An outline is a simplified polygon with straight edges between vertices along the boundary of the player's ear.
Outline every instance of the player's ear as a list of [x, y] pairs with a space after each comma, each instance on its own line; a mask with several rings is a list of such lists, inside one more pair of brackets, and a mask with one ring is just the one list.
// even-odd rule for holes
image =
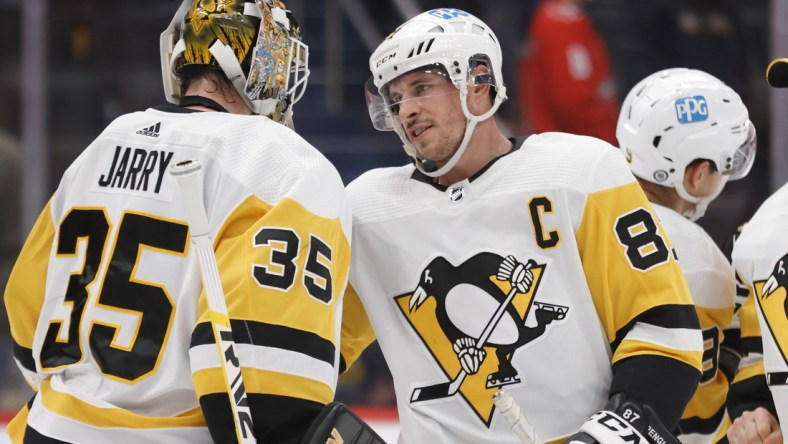
[[491, 105], [490, 94], [491, 82], [490, 80], [492, 75], [490, 70], [485, 64], [478, 64], [473, 70], [470, 80], [471, 83], [468, 88], [469, 106], [470, 111], [476, 115], [481, 114], [487, 111]]
[[685, 173], [684, 185], [687, 192], [694, 196], [697, 195], [702, 187], [704, 179], [709, 175], [714, 174], [714, 168], [709, 160], [702, 160], [700, 161], [692, 162], [687, 167]]

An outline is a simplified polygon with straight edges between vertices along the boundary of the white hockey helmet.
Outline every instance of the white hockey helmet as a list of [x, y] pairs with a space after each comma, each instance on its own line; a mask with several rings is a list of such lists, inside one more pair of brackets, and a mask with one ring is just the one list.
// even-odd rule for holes
[[[501, 78], [502, 53], [499, 42], [492, 30], [478, 18], [462, 10], [442, 7], [422, 13], [402, 24], [379, 45], [370, 58], [369, 62], [372, 75], [365, 87], [368, 109], [375, 129], [386, 131], [395, 130], [403, 142], [405, 150], [419, 170], [430, 177], [438, 177], [452, 169], [465, 151], [476, 124], [493, 116], [506, 97], [506, 89]], [[434, 163], [421, 158], [416, 149], [410, 141], [397, 115], [391, 110], [394, 105], [386, 93], [390, 82], [402, 75], [416, 70], [438, 66], [459, 91], [462, 110], [467, 119], [464, 137], [458, 149], [447, 163], [438, 169]], [[492, 108], [481, 115], [474, 115], [468, 110], [467, 101], [468, 87], [482, 84], [490, 84], [494, 89]], [[473, 71], [479, 63], [487, 65], [490, 75], [478, 75], [471, 79]]]
[[[616, 133], [620, 148], [626, 157], [632, 171], [639, 178], [657, 184], [675, 188], [681, 198], [696, 204], [695, 212], [684, 215], [695, 221], [703, 215], [709, 203], [720, 194], [727, 180], [737, 180], [747, 175], [754, 160], [757, 143], [755, 128], [748, 118], [748, 111], [738, 94], [718, 79], [702, 71], [684, 68], [673, 68], [654, 73], [638, 83], [625, 98], [619, 116]], [[686, 167], [696, 159], [710, 160], [722, 175], [717, 190], [709, 196], [698, 197], [688, 194], [683, 184]]]
[[161, 62], [165, 94], [168, 101], [177, 105], [181, 95], [178, 74], [190, 66], [207, 65], [224, 72], [248, 107], [256, 114], [267, 116], [281, 123], [286, 123], [292, 113], [292, 107], [302, 96], [306, 86], [308, 74], [308, 48], [300, 39], [300, 32], [295, 19], [280, 0], [183, 0], [170, 25], [160, 36]]

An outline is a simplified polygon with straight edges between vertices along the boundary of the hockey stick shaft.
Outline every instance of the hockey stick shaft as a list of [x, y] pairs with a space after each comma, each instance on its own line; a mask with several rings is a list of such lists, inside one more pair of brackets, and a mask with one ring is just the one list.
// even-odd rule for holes
[[477, 340], [476, 344], [476, 348], [481, 348], [486, 343], [495, 327], [497, 326], [505, 311], [507, 306], [509, 305], [518, 292], [517, 287], [513, 285], [506, 298], [498, 307], [496, 311]]
[[186, 212], [191, 239], [199, 260], [201, 279], [207, 295], [210, 319], [219, 355], [219, 361], [224, 374], [225, 383], [233, 415], [238, 442], [244, 444], [256, 443], [253, 432], [253, 422], [234, 341], [230, 321], [213, 248], [208, 221], [202, 195], [201, 164], [195, 160], [188, 160], [177, 163], [170, 168], [170, 173], [176, 178], [180, 191], [183, 206]]
[[493, 395], [493, 402], [497, 409], [505, 418], [513, 430], [521, 440], [522, 444], [544, 444], [537, 435], [532, 425], [528, 422], [519, 406], [504, 388], [499, 388]]
[[[411, 402], [442, 398], [454, 395], [459, 389], [467, 374], [464, 368], [461, 368], [458, 374], [452, 381], [419, 388], [415, 389], [411, 398]], [[502, 317], [505, 310], [518, 292], [517, 286], [512, 286], [505, 300], [500, 304], [476, 342], [476, 348], [481, 348], [487, 341]]]

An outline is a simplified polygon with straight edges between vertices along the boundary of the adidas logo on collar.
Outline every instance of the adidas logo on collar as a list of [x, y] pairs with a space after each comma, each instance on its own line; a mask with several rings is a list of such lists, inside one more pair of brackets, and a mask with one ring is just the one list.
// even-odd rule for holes
[[151, 137], [159, 137], [159, 133], [161, 124], [161, 122], [159, 122], [149, 127], [144, 128], [137, 131], [136, 134], [139, 134]]

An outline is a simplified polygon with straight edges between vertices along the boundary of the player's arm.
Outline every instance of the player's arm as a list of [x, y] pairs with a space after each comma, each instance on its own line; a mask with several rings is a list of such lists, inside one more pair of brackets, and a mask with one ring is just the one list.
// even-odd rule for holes
[[776, 409], [772, 395], [767, 383], [764, 370], [762, 358], [758, 359], [750, 359], [749, 357], [742, 360], [742, 365], [729, 389], [727, 400], [727, 407], [728, 413], [731, 419], [735, 419], [741, 416], [745, 411], [752, 411], [758, 408], [762, 408], [776, 416]]
[[4, 294], [4, 300], [13, 341], [13, 354], [16, 362], [29, 384], [36, 390], [42, 377], [36, 373], [36, 365], [32, 350], [34, 337], [39, 315], [44, 302], [47, 270], [55, 232], [55, 228], [52, 217], [50, 201], [39, 216], [20, 253], [9, 277]]
[[[746, 285], [734, 270], [735, 282], [734, 314], [732, 321], [723, 330], [724, 338], [720, 346], [719, 367], [727, 379], [729, 383], [733, 382], [741, 361], [748, 353], [748, 348], [753, 341], [752, 336], [749, 332], [746, 337], [742, 335], [741, 326], [741, 309], [747, 302], [749, 291]], [[743, 229], [743, 225], [737, 228], [736, 232], [723, 243], [722, 251], [728, 262], [732, 264], [732, 251], [736, 240]], [[757, 318], [745, 321], [749, 323], [754, 322], [757, 330]], [[760, 343], [760, 332], [755, 339]]]
[[766, 379], [763, 358], [763, 346], [753, 294], [750, 290], [750, 286], [744, 283], [745, 287], [748, 291], [746, 299], [738, 311], [741, 330], [741, 346], [744, 355], [729, 389], [727, 401], [727, 410], [731, 419], [736, 419], [746, 411], [752, 411], [762, 407], [776, 417], [776, 408]]
[[[741, 334], [740, 315], [740, 309], [743, 304], [739, 300], [739, 296], [737, 295], [732, 322], [722, 330], [724, 337], [720, 345], [718, 364], [719, 369], [726, 378], [729, 384], [733, 382], [743, 357], [747, 355], [747, 346]], [[740, 291], [737, 284], [737, 292]]]
[[323, 409], [306, 432], [301, 444], [318, 444], [341, 443], [345, 442], [352, 443], [379, 444], [386, 444], [373, 428], [366, 423], [343, 404], [338, 402], [332, 402]]
[[[653, 304], [647, 307], [640, 305], [647, 291], [639, 292], [641, 301], [633, 304], [629, 317], [620, 312], [623, 308], [611, 300], [614, 316], [607, 321], [618, 322], [623, 318], [629, 320], [624, 323], [617, 323], [611, 330], [616, 332], [611, 338], [613, 377], [609, 395], [624, 393], [627, 399], [651, 407], [668, 430], [673, 430], [678, 425], [681, 415], [696, 389], [701, 377], [702, 341], [698, 318], [691, 301], [681, 297], [674, 299], [676, 295], [689, 294], [680, 288], [684, 278], [679, 269], [670, 280], [663, 281], [665, 288], [649, 302]], [[679, 268], [675, 265], [667, 268]]]
[[[339, 367], [337, 354], [341, 299], [346, 283], [350, 256], [347, 236], [338, 217], [318, 216], [293, 199], [283, 198], [274, 207], [251, 195], [234, 209], [216, 235], [215, 248], [222, 286], [226, 295], [229, 315], [258, 442], [298, 442], [323, 408], [333, 400], [335, 383]], [[205, 299], [202, 294], [198, 306], [199, 320], [192, 333], [190, 356], [195, 387], [212, 436], [216, 442], [223, 442], [235, 434], [229, 399], [223, 384]]]
[[340, 345], [340, 373], [342, 373], [351, 367], [356, 360], [360, 357], [363, 352], [375, 339], [375, 335], [361, 301], [357, 293], [351, 284], [348, 284], [344, 297], [343, 306], [342, 327]]
[[632, 177], [620, 152], [610, 152], [597, 168], [597, 184], [593, 184], [576, 234], [586, 277], [602, 325], [607, 335], [613, 355], [611, 360], [613, 375], [610, 396], [623, 393], [627, 400], [650, 406], [668, 430], [672, 430], [678, 423], [681, 413], [694, 392], [701, 375], [702, 341], [698, 318], [683, 274], [672, 252], [672, 246], [639, 186]]
[[622, 392], [612, 396], [607, 405], [601, 410], [593, 415], [587, 422], [582, 425], [580, 430], [566, 441], [571, 443], [600, 444], [634, 443], [643, 444], [679, 444], [680, 442], [664, 424], [654, 409], [646, 403], [630, 399]]

